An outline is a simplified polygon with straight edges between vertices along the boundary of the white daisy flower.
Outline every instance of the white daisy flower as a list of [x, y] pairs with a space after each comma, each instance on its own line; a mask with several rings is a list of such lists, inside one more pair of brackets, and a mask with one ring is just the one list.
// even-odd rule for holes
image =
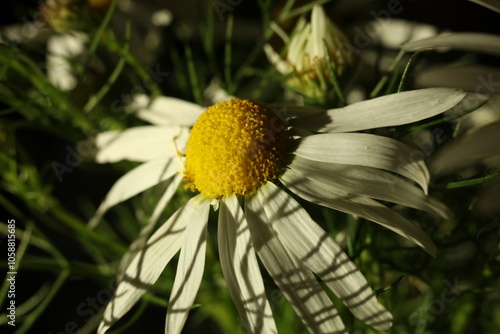
[[47, 78], [53, 85], [64, 91], [69, 91], [75, 88], [77, 84], [77, 79], [72, 65], [69, 60], [72, 59], [77, 59], [83, 56], [86, 52], [86, 45], [88, 41], [88, 36], [82, 33], [66, 33], [68, 34], [54, 35], [47, 40]]
[[[316, 278], [320, 278], [358, 319], [379, 330], [386, 330], [392, 325], [392, 316], [377, 300], [366, 279], [334, 241], [282, 186], [308, 201], [362, 217], [387, 227], [435, 255], [437, 247], [422, 229], [377, 200], [388, 201], [450, 218], [451, 214], [440, 202], [426, 196], [429, 174], [424, 161], [411, 159], [412, 149], [393, 139], [356, 131], [403, 124], [434, 116], [458, 104], [466, 95], [458, 90], [438, 88], [400, 93], [354, 104], [343, 108], [327, 110], [302, 107], [272, 108], [246, 100], [234, 99], [219, 103], [206, 109], [178, 99], [163, 97], [155, 99], [150, 106], [139, 111], [138, 116], [156, 125], [103, 133], [97, 137], [98, 162], [113, 162], [123, 159], [145, 162], [117, 180], [98, 210], [94, 223], [112, 206], [135, 195], [160, 182], [170, 182], [167, 192], [160, 200], [154, 214], [156, 218], [183, 179], [186, 187], [199, 192], [157, 229], [128, 264], [124, 271], [114, 296], [107, 307], [98, 332], [103, 333], [127, 312], [156, 281], [165, 267], [180, 249], [180, 256], [167, 312], [165, 333], [181, 333], [201, 283], [205, 257], [206, 231], [210, 206], [218, 210], [218, 238], [220, 262], [225, 281], [245, 327], [249, 333], [277, 333], [270, 305], [267, 299], [257, 257], [294, 308], [301, 320], [311, 333], [345, 333], [346, 329], [332, 302]], [[179, 157], [176, 151], [185, 149], [185, 157]]]

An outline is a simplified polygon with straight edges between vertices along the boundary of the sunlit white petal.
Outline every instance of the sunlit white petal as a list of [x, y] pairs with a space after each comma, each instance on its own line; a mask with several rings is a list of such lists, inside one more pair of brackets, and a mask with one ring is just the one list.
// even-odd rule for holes
[[206, 108], [190, 102], [176, 98], [164, 96], [160, 96], [156, 98], [147, 106], [142, 105], [142, 108], [138, 109], [136, 113], [137, 117], [156, 125], [169, 125], [192, 126], [196, 120]]
[[244, 325], [249, 333], [278, 333], [266, 295], [262, 278], [253, 246], [250, 239], [250, 232], [242, 210], [235, 195], [231, 196], [220, 202], [218, 232], [218, 237], [220, 260], [222, 270], [227, 286]]
[[312, 220], [306, 211], [288, 194], [272, 183], [268, 183], [261, 188], [257, 195], [261, 203], [268, 203], [263, 206], [267, 215], [272, 222], [272, 226], [279, 238], [288, 249], [292, 252], [311, 270], [323, 280], [328, 286], [349, 308], [358, 319], [379, 330], [386, 330], [392, 325], [392, 316], [377, 300], [374, 293], [361, 273], [342, 250], [320, 226]]
[[186, 234], [186, 226], [190, 223], [202, 217], [204, 213], [208, 211], [208, 203], [199, 196], [193, 198], [181, 208], [165, 223], [154, 233], [140, 252], [136, 256], [130, 264], [118, 285], [114, 295], [104, 311], [104, 316], [98, 330], [98, 334], [104, 334], [106, 330], [124, 315], [144, 294], [156, 281], [167, 264], [178, 251], [184, 242]]
[[122, 275], [128, 266], [130, 262], [141, 249], [144, 245], [152, 232], [162, 212], [177, 190], [181, 182], [183, 177], [181, 174], [176, 174], [170, 181], [167, 187], [158, 201], [153, 212], [146, 225], [141, 231], [135, 240], [131, 244], [127, 252], [123, 256], [120, 262], [117, 275], [118, 279], [121, 279]]
[[173, 334], [180, 333], [191, 309], [202, 279], [204, 269], [206, 248], [206, 230], [210, 205], [208, 200], [204, 199], [196, 203], [196, 207], [197, 215], [190, 217], [189, 223], [186, 227], [185, 235], [182, 247], [172, 290], [169, 301], [166, 318], [165, 333]]
[[456, 105], [465, 97], [466, 93], [459, 90], [447, 88], [431, 88], [398, 93], [359, 102], [342, 108], [328, 110], [325, 114], [318, 113], [312, 116], [297, 119], [295, 123], [300, 127], [319, 132], [349, 132], [383, 127], [400, 125], [414, 122], [434, 116], [450, 109]]
[[430, 176], [426, 166], [423, 160], [423, 155], [420, 151], [411, 149], [400, 142], [390, 138], [368, 134], [360, 133], [329, 133], [310, 136], [303, 138], [300, 142], [294, 154], [310, 160], [323, 162], [362, 166], [378, 168], [399, 174], [408, 178], [414, 181], [421, 186], [426, 193]]
[[145, 190], [171, 177], [178, 172], [178, 163], [175, 159], [169, 158], [163, 158], [144, 163], [133, 169], [121, 177], [112, 187], [99, 207], [96, 213], [89, 223], [90, 228], [94, 227], [109, 208], [132, 197]]
[[302, 175], [290, 169], [280, 178], [284, 185], [299, 196], [311, 202], [344, 212], [359, 216], [377, 223], [389, 229], [414, 242], [432, 255], [436, 255], [437, 249], [435, 245], [429, 237], [421, 228], [407, 220], [392, 210], [378, 202], [368, 198], [333, 189], [327, 185], [306, 178]]
[[176, 149], [181, 149], [187, 141], [188, 131], [177, 126], [141, 126], [122, 131], [111, 131], [100, 133], [96, 138], [96, 143], [98, 150], [96, 157], [96, 161], [100, 163], [110, 163], [122, 160], [143, 161], [147, 161], [159, 158], [172, 157], [176, 156]]
[[426, 39], [411, 42], [403, 44], [403, 49], [407, 51], [416, 51], [425, 49], [448, 48], [459, 49], [457, 50], [477, 52], [496, 56], [500, 56], [500, 36], [492, 34], [482, 33], [458, 32], [460, 33], [447, 33]]
[[273, 279], [295, 310], [301, 320], [311, 333], [346, 333], [344, 325], [331, 301], [311, 271], [302, 264], [300, 260], [283, 245], [272, 228], [270, 219], [275, 217], [268, 217], [262, 207], [267, 203], [262, 203], [257, 196], [247, 196], [245, 200], [245, 212], [252, 237], [253, 244], [262, 262]]
[[289, 167], [306, 177], [329, 186], [333, 188], [354, 194], [391, 202], [433, 213], [449, 220], [453, 220], [453, 214], [444, 204], [428, 196], [415, 184], [393, 174], [376, 168], [327, 163], [309, 160], [295, 155]]

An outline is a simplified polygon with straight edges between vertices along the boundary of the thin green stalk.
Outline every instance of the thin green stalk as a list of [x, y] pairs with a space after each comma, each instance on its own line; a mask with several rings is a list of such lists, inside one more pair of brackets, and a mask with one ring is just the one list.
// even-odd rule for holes
[[134, 323], [138, 321], [146, 310], [149, 303], [147, 299], [142, 299], [142, 300], [137, 311], [135, 311], [133, 315], [124, 325], [117, 329], [109, 333], [110, 334], [117, 334], [122, 333], [129, 329]]
[[[297, 0], [287, 0], [287, 1], [283, 7], [281, 12], [277, 20], [281, 22], [286, 20], [289, 16], [289, 14], [296, 1]], [[268, 4], [267, 11], [269, 11], [269, 5], [271, 4]]]
[[206, 23], [200, 26], [200, 34], [202, 37], [202, 42], [205, 52], [209, 59], [210, 67], [214, 70], [217, 68], [216, 63], [214, 47], [214, 11], [212, 7], [212, 1], [205, 1], [206, 9], [205, 8], [206, 16]]
[[461, 181], [453, 182], [446, 184], [446, 188], [449, 189], [453, 189], [471, 186], [477, 185], [486, 182], [495, 178], [498, 176], [498, 172], [493, 174], [482, 177], [465, 180]]
[[480, 108], [485, 105], [488, 101], [489, 100], [485, 100], [474, 107], [463, 112], [455, 115], [451, 115], [438, 120], [432, 121], [421, 125], [417, 125], [410, 128], [409, 131], [411, 132], [416, 131], [433, 126], [454, 120], [468, 114]]
[[96, 329], [99, 325], [102, 320], [105, 308], [101, 308], [93, 317], [84, 324], [84, 326], [79, 329], [78, 334], [87, 334], [96, 333]]
[[[139, 77], [144, 80], [147, 78], [149, 78], [155, 81], [157, 81], [130, 52], [124, 52], [124, 48], [118, 40], [112, 31], [109, 31], [104, 37], [104, 45], [110, 50], [117, 53], [122, 57], [124, 57], [128, 65], [130, 65], [136, 72]], [[152, 96], [159, 96], [164, 95], [158, 84], [151, 87], [149, 87]]]
[[389, 79], [389, 75], [391, 75], [396, 69], [403, 57], [405, 52], [404, 50], [401, 50], [398, 54], [389, 68], [388, 72], [383, 76], [372, 91], [369, 96], [371, 98], [377, 97], [382, 89], [385, 85]]
[[42, 301], [46, 299], [50, 290], [50, 284], [46, 282], [32, 295], [24, 302], [16, 308], [16, 315], [21, 317], [30, 312], [40, 305]]
[[23, 322], [19, 329], [17, 330], [16, 334], [23, 334], [28, 332], [42, 314], [49, 306], [53, 299], [61, 288], [69, 276], [69, 270], [63, 269], [52, 286], [50, 290], [43, 301], [39, 304], [37, 308], [30, 313], [25, 317]]
[[119, 254], [123, 254], [127, 249], [127, 247], [115, 242], [108, 237], [88, 228], [86, 224], [62, 208], [52, 209], [51, 213], [59, 220], [65, 223], [68, 227], [72, 229], [76, 232], [86, 236], [92, 240], [100, 244], [105, 246], [111, 250]]
[[413, 64], [416, 58], [420, 53], [420, 51], [417, 51], [411, 56], [404, 70], [398, 87], [397, 92], [399, 92], [403, 91], [411, 65]]
[[[11, 267], [6, 268], [6, 272], [18, 272], [24, 255], [26, 251], [32, 234], [33, 226], [33, 222], [28, 222], [26, 228], [25, 237], [20, 239], [17, 233], [19, 229], [16, 224], [15, 232], [16, 230], [15, 239], [13, 240], [17, 240], [22, 239], [18, 246], [15, 253], [15, 265], [14, 269], [9, 268]], [[10, 285], [9, 281], [5, 280], [4, 281], [0, 290], [0, 305], [3, 305]]]
[[404, 275], [400, 275], [395, 281], [388, 286], [387, 286], [383, 288], [377, 289], [375, 292], [377, 296], [387, 291], [396, 287], [404, 277]]
[[66, 280], [69, 276], [70, 271], [68, 262], [65, 258], [48, 240], [45, 235], [43, 235], [41, 231], [37, 230], [37, 233], [41, 235], [45, 240], [45, 244], [46, 246], [44, 250], [51, 254], [59, 265], [60, 267], [60, 273], [53, 284], [50, 290], [47, 294], [45, 299], [30, 313], [24, 318], [22, 324], [16, 333], [22, 334], [27, 333], [37, 320], [48, 307], [57, 293], [63, 285]]
[[118, 0], [112, 0], [112, 1], [108, 9], [104, 18], [96, 32], [93, 39], [90, 44], [89, 49], [89, 59], [91, 59], [95, 53], [100, 41], [103, 36], [106, 29], [109, 24], [112, 15], [115, 9]]
[[[126, 62], [126, 57], [121, 56], [115, 68], [108, 79], [105, 85], [103, 85], [99, 91], [88, 100], [87, 104], [83, 108], [85, 112], [91, 112], [95, 107], [104, 97], [109, 91], [118, 78], [122, 71]], [[131, 24], [129, 20], [126, 27], [126, 40], [122, 50], [123, 54], [128, 54], [130, 45]]]
[[188, 44], [185, 44], [185, 49], [187, 61], [188, 74], [192, 90], [192, 92], [196, 102], [201, 105], [202, 103], [202, 98], [199, 86], [196, 70], [193, 59], [193, 57], [191, 49]]
[[400, 73], [399, 69], [395, 69], [391, 74], [390, 77], [389, 82], [384, 93], [384, 95], [388, 95], [393, 93], [397, 90], [395, 88], [398, 83], [398, 78], [400, 81]]
[[[95, 281], [100, 281], [112, 278], [112, 273], [103, 273], [96, 265], [89, 263], [84, 263], [73, 261], [67, 265], [67, 270], [74, 276], [91, 279]], [[61, 270], [61, 266], [58, 261], [50, 258], [43, 258], [32, 256], [25, 258], [23, 262], [23, 272], [33, 271], [34, 272], [43, 272], [55, 274], [59, 274]], [[46, 245], [46, 243], [35, 242], [31, 242], [32, 246], [37, 246], [38, 248], [45, 249], [42, 246]]]
[[4, 75], [5, 76], [13, 61], [13, 59], [15, 59], [16, 54], [12, 49], [7, 59], [2, 65], [1, 69], [0, 70], [0, 81], [4, 79]]
[[345, 106], [346, 102], [346, 99], [344, 94], [343, 93], [339, 83], [338, 77], [334, 68], [335, 64], [333, 60], [332, 60], [328, 51], [328, 49], [325, 39], [323, 42], [326, 61], [330, 77], [330, 80], [334, 88], [334, 90], [336, 94], [340, 100]]
[[353, 216], [351, 215], [347, 215], [346, 217], [348, 221], [349, 231], [351, 233], [347, 233], [346, 239], [347, 249], [347, 253], [351, 259], [354, 258], [356, 252], [355, 247], [355, 240], [357, 236], [357, 227], [356, 229], [357, 224]]

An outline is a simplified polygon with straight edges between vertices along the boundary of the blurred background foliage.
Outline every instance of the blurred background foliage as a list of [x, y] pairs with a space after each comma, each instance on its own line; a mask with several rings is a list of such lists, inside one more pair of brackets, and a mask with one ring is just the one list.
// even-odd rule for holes
[[[2, 279], [0, 290], [0, 324], [2, 333], [93, 333], [115, 286], [114, 273], [121, 257], [147, 221], [163, 189], [160, 185], [112, 209], [96, 229], [87, 229], [86, 224], [113, 183], [135, 164], [130, 162], [102, 166], [93, 162], [93, 136], [99, 132], [144, 124], [125, 109], [134, 93], [172, 96], [206, 105], [210, 103], [210, 94], [205, 88], [216, 85], [237, 96], [264, 102], [281, 102], [291, 97], [280, 84], [284, 79], [269, 63], [262, 50], [265, 42], [279, 49], [283, 44], [270, 27], [273, 21], [289, 33], [299, 17], [307, 14], [313, 3], [320, 3], [351, 41], [362, 41], [364, 31], [369, 40], [364, 48], [358, 47], [360, 60], [343, 90], [350, 101], [395, 92], [402, 81], [405, 89], [419, 88], [419, 72], [434, 65], [495, 64], [498, 58], [455, 51], [445, 53], [425, 52], [413, 58], [366, 32], [367, 24], [387, 9], [389, 1], [228, 1], [128, 1], [112, 1], [110, 10], [94, 1], [93, 13], [75, 17], [87, 35], [86, 52], [79, 57], [65, 59], [77, 82], [71, 89], [62, 89], [48, 78], [49, 40], [67, 29], [56, 33], [46, 25], [35, 25], [40, 14], [39, 1], [22, 1], [6, 3], [1, 14], [2, 40], [0, 47], [0, 245], [1, 268], [7, 271], [6, 248], [7, 221], [15, 218], [17, 246], [16, 304], [17, 308], [16, 327], [7, 325], [6, 308], [8, 283]], [[488, 180], [499, 171], [481, 165], [471, 172], [441, 177], [432, 181], [430, 193], [447, 204], [457, 216], [456, 226], [415, 210], [404, 213], [422, 224], [441, 249], [435, 259], [415, 247], [401, 247], [402, 241], [392, 233], [351, 216], [304, 203], [313, 218], [327, 229], [359, 267], [395, 319], [391, 333], [497, 333], [500, 329], [500, 228], [498, 216], [478, 213], [474, 205]], [[216, 239], [209, 239], [204, 280], [184, 333], [245, 333], [224, 283], [218, 262]], [[439, 31], [482, 31], [499, 34], [498, 15], [467, 1], [420, 1], [400, 0], [401, 12], [386, 19], [402, 19], [431, 25]], [[163, 329], [167, 298], [173, 282], [175, 263], [169, 265], [155, 286], [113, 329], [113, 333], [161, 333]], [[306, 333], [304, 328], [270, 278], [265, 276], [268, 294], [281, 333]], [[353, 318], [341, 302], [335, 302], [352, 333], [370, 333], [375, 332]], [[441, 131], [442, 137], [451, 138], [457, 133], [457, 122], [440, 122], [426, 129]], [[163, 213], [164, 220], [190, 195], [180, 188], [172, 204]], [[401, 127], [384, 133], [405, 140], [411, 131], [410, 127]], [[444, 145], [434, 142], [427, 155], [433, 156]], [[215, 236], [216, 223], [210, 224], [210, 235]], [[329, 108], [342, 105], [337, 99]]]

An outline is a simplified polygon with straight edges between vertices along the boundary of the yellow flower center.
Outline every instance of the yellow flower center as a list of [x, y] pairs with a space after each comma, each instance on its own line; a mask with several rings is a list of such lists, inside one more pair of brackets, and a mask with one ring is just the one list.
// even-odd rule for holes
[[244, 195], [257, 189], [267, 181], [277, 178], [286, 150], [286, 143], [288, 139], [288, 133], [283, 119], [271, 109], [248, 100], [233, 99], [217, 104], [208, 108], [198, 119], [191, 131], [186, 150], [185, 173], [186, 188], [199, 191], [208, 198], [218, 198], [231, 195]]

